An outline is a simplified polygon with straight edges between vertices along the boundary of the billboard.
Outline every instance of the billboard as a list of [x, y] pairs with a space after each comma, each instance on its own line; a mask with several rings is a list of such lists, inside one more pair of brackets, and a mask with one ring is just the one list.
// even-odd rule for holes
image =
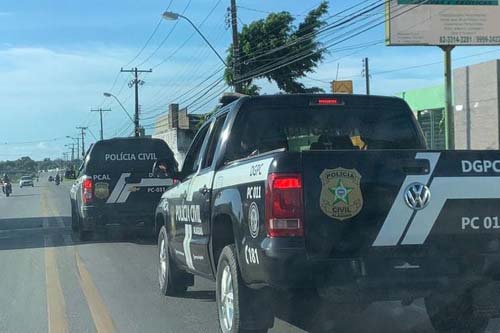
[[386, 2], [386, 45], [500, 45], [500, 7], [499, 0], [391, 0]]
[[351, 80], [342, 80], [344, 81], [338, 80], [334, 80], [336, 81], [332, 81], [331, 86], [332, 93], [336, 93], [353, 94], [353, 81]]

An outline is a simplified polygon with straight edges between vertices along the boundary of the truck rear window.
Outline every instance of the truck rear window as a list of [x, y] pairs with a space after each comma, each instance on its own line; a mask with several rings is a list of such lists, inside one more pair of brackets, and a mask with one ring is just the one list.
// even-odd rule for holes
[[279, 149], [294, 152], [313, 150], [357, 150], [380, 149], [422, 149], [422, 145], [415, 122], [409, 110], [390, 107], [377, 109], [372, 107], [362, 108], [350, 108], [342, 106], [325, 106], [305, 108], [293, 109], [276, 107], [241, 110], [233, 129], [228, 150], [229, 157], [225, 160], [232, 160]]

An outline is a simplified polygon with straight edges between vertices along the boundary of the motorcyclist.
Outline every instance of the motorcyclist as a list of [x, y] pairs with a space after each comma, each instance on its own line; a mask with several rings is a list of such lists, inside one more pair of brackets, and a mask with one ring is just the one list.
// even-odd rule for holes
[[60, 182], [60, 178], [59, 174], [56, 174], [55, 178], [55, 182], [58, 183]]
[[1, 178], [2, 184], [2, 190], [4, 194], [5, 192], [5, 187], [9, 182], [10, 184], [10, 180], [7, 174], [5, 173], [4, 172], [2, 179]]

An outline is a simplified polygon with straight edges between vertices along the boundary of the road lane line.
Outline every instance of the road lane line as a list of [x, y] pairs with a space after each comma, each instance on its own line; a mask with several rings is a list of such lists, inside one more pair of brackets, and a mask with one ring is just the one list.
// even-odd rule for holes
[[59, 277], [59, 273], [57, 267], [57, 261], [55, 248], [51, 247], [47, 247], [49, 242], [48, 236], [45, 236], [45, 263], [46, 281], [47, 303], [48, 321], [49, 333], [68, 332], [68, 325], [65, 310], [65, 302]]
[[104, 304], [99, 292], [94, 284], [91, 276], [80, 257], [77, 251], [75, 251], [75, 259], [77, 264], [79, 275], [79, 281], [86, 299], [96, 328], [98, 332], [104, 332], [109, 333], [116, 332], [115, 326], [108, 310]]
[[[80, 256], [69, 235], [65, 233], [63, 237], [65, 244], [72, 248], [75, 256], [76, 265], [78, 270], [78, 279], [84, 296], [87, 302], [97, 332], [113, 333], [117, 331], [111, 316], [97, 288], [94, 283], [91, 275]], [[55, 216], [59, 227], [64, 227], [64, 222], [58, 209], [49, 203], [49, 208], [53, 216]]]
[[49, 224], [48, 222], [49, 210], [45, 196], [41, 195], [41, 206], [44, 217], [43, 219], [44, 239], [45, 278], [46, 282], [47, 311], [48, 321], [48, 333], [57, 333], [68, 332], [68, 325], [66, 315], [66, 310], [64, 297], [61, 285], [57, 263], [56, 250], [52, 245], [53, 245], [48, 234], [46, 234]]

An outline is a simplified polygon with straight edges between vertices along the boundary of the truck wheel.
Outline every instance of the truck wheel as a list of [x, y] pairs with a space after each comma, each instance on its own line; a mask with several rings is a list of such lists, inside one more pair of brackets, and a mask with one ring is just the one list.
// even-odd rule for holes
[[242, 280], [236, 257], [235, 245], [228, 245], [222, 251], [218, 261], [216, 281], [216, 298], [220, 330], [225, 333], [242, 332], [267, 332], [269, 328], [273, 326], [274, 320], [274, 314], [271, 308], [271, 302], [266, 299], [267, 294], [263, 291], [259, 290], [252, 290], [245, 286]]
[[181, 295], [186, 292], [188, 287], [194, 285], [194, 276], [191, 274], [180, 270], [170, 256], [167, 233], [165, 227], [162, 227], [158, 237], [158, 250], [159, 266], [158, 270], [159, 282], [159, 286], [162, 294], [166, 296], [172, 296]]
[[425, 305], [432, 325], [437, 332], [466, 332], [477, 333], [484, 332], [487, 326], [489, 321], [487, 318], [475, 316], [473, 308], [472, 298], [469, 292], [461, 295], [450, 295], [434, 294], [425, 298]]
[[73, 231], [77, 231], [79, 226], [78, 223], [78, 218], [77, 213], [76, 213], [74, 208], [72, 204], [71, 215], [71, 228]]
[[84, 231], [83, 223], [83, 219], [80, 217], [78, 217], [78, 222], [79, 220], [78, 227], [79, 237], [80, 241], [88, 241], [92, 239], [93, 237], [93, 231], [85, 230]]

